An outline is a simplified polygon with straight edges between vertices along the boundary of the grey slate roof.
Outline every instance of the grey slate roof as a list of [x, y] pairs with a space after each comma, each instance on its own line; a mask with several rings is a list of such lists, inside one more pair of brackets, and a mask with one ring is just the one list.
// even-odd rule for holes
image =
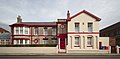
[[10, 33], [4, 33], [0, 34], [0, 40], [9, 40], [11, 36]]
[[57, 25], [56, 22], [22, 22], [20, 23], [14, 23], [17, 24], [21, 24], [34, 25]]

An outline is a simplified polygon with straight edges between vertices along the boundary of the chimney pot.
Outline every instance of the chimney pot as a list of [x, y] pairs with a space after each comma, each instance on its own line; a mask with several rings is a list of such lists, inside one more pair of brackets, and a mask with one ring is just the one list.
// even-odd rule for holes
[[22, 21], [22, 20], [21, 16], [18, 15], [17, 19], [17, 23], [21, 23]]
[[67, 18], [71, 17], [70, 16], [69, 9], [67, 12]]

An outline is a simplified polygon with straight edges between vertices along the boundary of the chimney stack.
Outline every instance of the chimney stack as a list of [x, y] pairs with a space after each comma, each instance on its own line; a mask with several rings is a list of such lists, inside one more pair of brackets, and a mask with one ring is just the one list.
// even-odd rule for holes
[[18, 15], [17, 19], [17, 23], [21, 23], [22, 21], [22, 20], [21, 16]]
[[70, 16], [69, 9], [67, 12], [67, 18], [71, 17]]

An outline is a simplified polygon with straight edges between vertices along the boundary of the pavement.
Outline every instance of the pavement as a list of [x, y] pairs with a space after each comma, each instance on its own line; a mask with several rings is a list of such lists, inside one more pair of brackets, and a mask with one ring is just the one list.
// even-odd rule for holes
[[92, 55], [90, 56], [95, 55], [102, 55], [100, 56], [105, 55], [113, 55], [111, 56], [115, 55], [119, 55], [120, 57], [120, 54], [110, 54], [98, 53], [45, 53], [47, 54], [43, 53], [0, 53], [0, 56], [8, 55], [12, 55], [10, 56], [14, 55], [18, 56], [16, 55], [20, 56], [21, 54], [21, 56], [30, 55], [31, 57], [31, 55], [35, 56], [39, 55], [37, 56], [57, 56], [62, 55], [60, 56], [64, 55], [66, 56], [77, 55], [90, 55], [88, 56]]
[[6, 55], [8, 56], [4, 55], [6, 56], [1, 55], [3, 56], [0, 55], [0, 59], [120, 59], [120, 56], [118, 55], [110, 56], [112, 55], [99, 55], [93, 56], [95, 55], [39, 55], [41, 56], [37, 55], [31, 55], [33, 56], [29, 55], [18, 55], [20, 56], [16, 55], [18, 56], [14, 55], [16, 56], [12, 55]]

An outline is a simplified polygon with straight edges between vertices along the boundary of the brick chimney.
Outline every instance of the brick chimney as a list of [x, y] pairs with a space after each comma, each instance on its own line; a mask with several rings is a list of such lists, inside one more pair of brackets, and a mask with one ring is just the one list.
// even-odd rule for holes
[[18, 15], [17, 19], [17, 23], [21, 23], [22, 21], [22, 20], [21, 16]]
[[71, 17], [70, 16], [69, 9], [67, 12], [67, 18]]

